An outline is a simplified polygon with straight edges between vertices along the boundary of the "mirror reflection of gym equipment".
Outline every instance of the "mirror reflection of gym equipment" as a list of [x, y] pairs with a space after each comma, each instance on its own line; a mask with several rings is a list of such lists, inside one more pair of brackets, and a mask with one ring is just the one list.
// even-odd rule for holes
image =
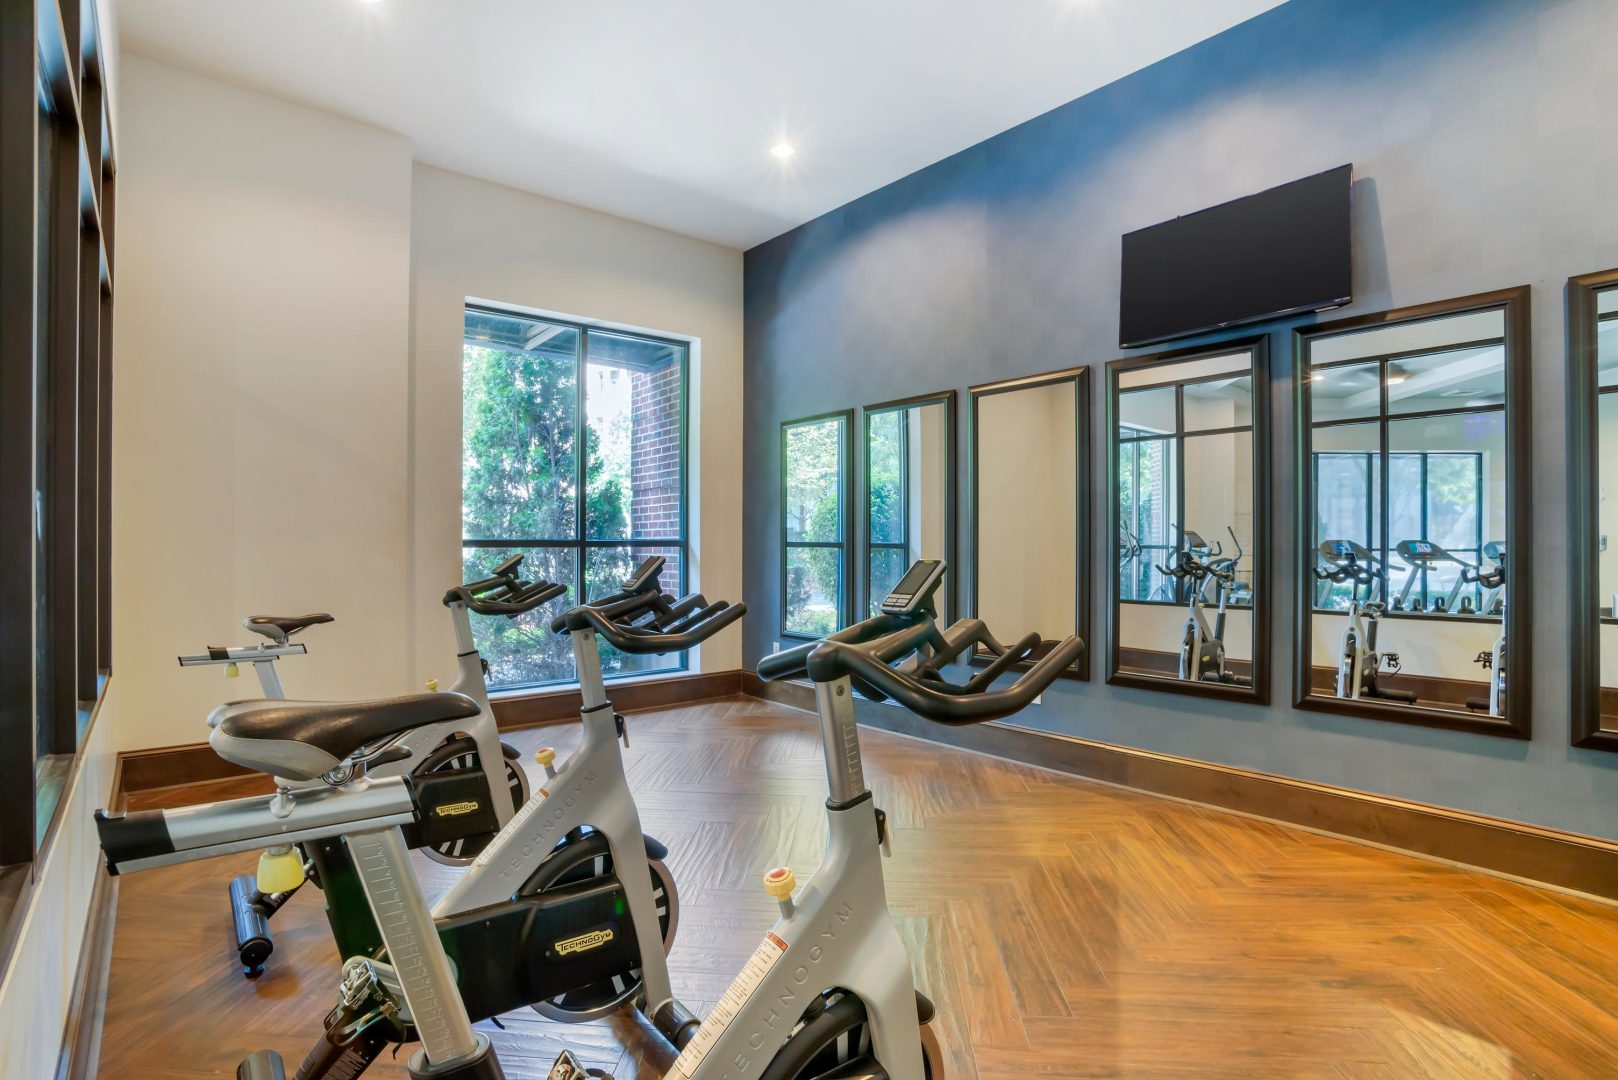
[[1300, 377], [1306, 422], [1308, 532], [1304, 541], [1308, 614], [1303, 625], [1309, 665], [1300, 704], [1334, 700], [1379, 710], [1448, 716], [1463, 724], [1508, 725], [1507, 629], [1511, 459], [1507, 438], [1514, 304], [1508, 300], [1428, 315], [1304, 330]]
[[[954, 566], [955, 393], [951, 391], [868, 407], [864, 411], [865, 450], [863, 475], [867, 550], [864, 589], [867, 616], [873, 614], [909, 566], [922, 559], [943, 561], [947, 566]], [[948, 569], [935, 595], [941, 620], [954, 618], [954, 573]]]
[[1174, 360], [1149, 357], [1110, 365], [1113, 399], [1111, 429], [1117, 577], [1114, 592], [1111, 681], [1139, 685], [1254, 695], [1259, 540], [1262, 464], [1255, 454], [1254, 379], [1262, 349], [1257, 343]]
[[[1079, 369], [978, 386], [971, 389], [971, 499], [974, 535], [970, 614], [989, 623], [1017, 624], [1038, 632], [1045, 648], [1074, 634], [1089, 641], [1086, 561], [1087, 506], [1089, 370]], [[1089, 678], [1088, 650], [1067, 677]]]

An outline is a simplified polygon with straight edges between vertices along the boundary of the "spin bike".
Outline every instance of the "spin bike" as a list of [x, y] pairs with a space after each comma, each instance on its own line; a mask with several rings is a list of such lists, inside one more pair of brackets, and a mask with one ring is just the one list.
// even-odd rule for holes
[[[498, 831], [529, 798], [528, 782], [517, 751], [500, 740], [486, 690], [486, 666], [474, 643], [469, 614], [514, 618], [537, 608], [566, 592], [566, 586], [522, 581], [518, 575], [523, 556], [518, 553], [497, 565], [488, 577], [451, 588], [442, 599], [455, 627], [459, 670], [450, 691], [466, 695], [479, 706], [473, 718], [422, 725], [399, 736], [387, 762], [372, 764], [372, 776], [449, 771], [480, 774], [484, 786], [477, 796], [491, 813], [463, 814], [447, 820], [447, 827], [433, 832], [442, 839], [421, 844], [424, 855], [449, 867], [469, 865]], [[260, 888], [256, 875], [239, 875], [230, 882], [229, 893], [237, 957], [247, 978], [261, 974], [274, 945], [267, 923], [309, 879], [308, 859], [282, 861], [279, 876], [269, 873], [270, 892]], [[181, 667], [225, 666], [227, 677], [235, 677], [243, 663], [252, 665], [265, 699], [286, 699], [275, 663], [284, 656], [305, 654], [307, 647], [290, 639], [309, 627], [334, 621], [330, 614], [317, 613], [293, 617], [251, 616], [242, 624], [268, 640], [248, 647], [209, 647], [206, 653], [178, 657]], [[287, 781], [292, 790], [320, 786], [321, 781]], [[487, 792], [508, 791], [507, 799], [487, 798]]]
[[1468, 582], [1481, 585], [1485, 591], [1485, 599], [1479, 610], [1491, 614], [1499, 613], [1502, 620], [1501, 630], [1490, 650], [1479, 652], [1475, 660], [1489, 672], [1489, 692], [1487, 697], [1466, 699], [1466, 707], [1474, 711], [1485, 712], [1492, 717], [1504, 716], [1506, 685], [1506, 638], [1504, 620], [1506, 576], [1506, 550], [1504, 542], [1491, 542], [1485, 549], [1485, 555], [1495, 561], [1495, 567], [1491, 570], [1472, 569], [1469, 573]]
[[[677, 601], [659, 591], [660, 558], [647, 561], [618, 593], [564, 615], [578, 665], [584, 733], [580, 748], [557, 768], [554, 753], [539, 752], [547, 784], [514, 815], [438, 902], [429, 908], [409, 862], [407, 833], [429, 834], [466, 813], [483, 813], [474, 796], [479, 778], [460, 770], [380, 776], [372, 770], [401, 756], [404, 736], [427, 725], [469, 720], [479, 705], [466, 693], [442, 692], [360, 702], [308, 703], [271, 700], [233, 703], [216, 709], [210, 743], [221, 757], [277, 778], [276, 794], [171, 810], [95, 816], [110, 872], [116, 874], [281, 844], [301, 844], [326, 897], [328, 918], [345, 962], [336, 1006], [325, 1017], [323, 1034], [294, 1076], [298, 1080], [353, 1080], [392, 1043], [421, 1042], [407, 1069], [413, 1079], [495, 1080], [504, 1075], [486, 1037], [471, 1024], [530, 1004], [548, 1018], [591, 1020], [639, 996], [669, 1038], [688, 1038], [698, 1021], [672, 998], [664, 953], [678, 924], [677, 900], [662, 845], [642, 833], [617, 745], [625, 725], [605, 697], [597, 634], [627, 653], [660, 654], [690, 649], [743, 616], [744, 604], [708, 603], [699, 593]], [[285, 1066], [274, 1051], [257, 1051], [240, 1063], [237, 1080], [284, 1080]]]
[[[916, 991], [905, 946], [887, 911], [881, 860], [892, 837], [863, 776], [853, 692], [877, 701], [890, 700], [921, 717], [952, 726], [1009, 717], [1032, 703], [1083, 652], [1083, 642], [1071, 636], [1034, 661], [1042, 640], [1033, 632], [1009, 647], [998, 643], [980, 620], [960, 619], [944, 630], [937, 626], [934, 596], [946, 568], [941, 560], [914, 563], [878, 608], [878, 614], [826, 638], [767, 657], [757, 671], [767, 681], [807, 676], [814, 684], [829, 787], [827, 848], [822, 863], [801, 890], [789, 868], [777, 868], [764, 876], [765, 890], [777, 900], [782, 914], [667, 1073], [672, 1080], [785, 1080], [814, 1077], [921, 1080], [930, 1073], [923, 1029], [934, 1015], [931, 1003]], [[993, 658], [964, 682], [952, 682], [944, 676], [950, 665], [982, 648]], [[1015, 665], [1031, 662], [1032, 666], [1007, 689], [991, 690], [992, 684]], [[576, 1077], [577, 1064], [565, 1053], [551, 1073], [555, 1077]]]
[[1381, 601], [1382, 567], [1369, 550], [1350, 540], [1326, 540], [1319, 546], [1319, 558], [1325, 565], [1312, 568], [1316, 578], [1323, 582], [1352, 584], [1347, 620], [1340, 644], [1335, 687], [1337, 697], [1354, 700], [1369, 698], [1413, 704], [1418, 700], [1413, 692], [1391, 689], [1378, 684], [1382, 666], [1386, 665], [1391, 674], [1399, 671], [1399, 655], [1392, 653], [1378, 654], [1377, 635], [1383, 608]]
[[1473, 615], [1470, 597], [1461, 595], [1467, 583], [1477, 579], [1470, 576], [1477, 569], [1438, 545], [1426, 540], [1404, 540], [1395, 544], [1395, 551], [1410, 569], [1400, 593], [1392, 602], [1391, 611], [1405, 611], [1407, 603], [1411, 604], [1409, 610], [1418, 613], [1425, 610], [1424, 597], [1418, 596], [1413, 603], [1409, 599], [1416, 583], [1425, 572], [1437, 573], [1437, 568], [1445, 564], [1454, 564], [1460, 568], [1454, 584], [1449, 593], [1435, 599], [1432, 608], [1433, 613]]
[[[1171, 554], [1167, 565], [1158, 565], [1156, 569], [1186, 591], [1188, 612], [1179, 649], [1178, 678], [1186, 681], [1218, 683], [1249, 688], [1253, 680], [1227, 670], [1223, 636], [1226, 624], [1228, 600], [1235, 587], [1235, 565], [1240, 556], [1226, 559], [1212, 558], [1221, 554], [1218, 545], [1209, 546], [1196, 532], [1185, 530], [1182, 534], [1184, 546]], [[1214, 622], [1210, 628], [1205, 612], [1209, 586], [1215, 590], [1217, 606]]]

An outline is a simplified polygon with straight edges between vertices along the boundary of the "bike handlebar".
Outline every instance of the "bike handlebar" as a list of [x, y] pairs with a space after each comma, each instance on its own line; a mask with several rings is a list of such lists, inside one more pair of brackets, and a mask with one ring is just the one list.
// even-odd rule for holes
[[[845, 676], [894, 700], [918, 716], [947, 725], [978, 723], [1010, 716], [1027, 707], [1082, 655], [1084, 643], [1074, 635], [1065, 639], [1038, 661], [1011, 686], [997, 692], [986, 689], [994, 677], [1013, 663], [1026, 658], [1039, 643], [1038, 635], [1029, 635], [1010, 650], [993, 641], [982, 621], [961, 619], [942, 635], [929, 623], [895, 635], [902, 640], [883, 650], [884, 638], [865, 645], [828, 640], [813, 651], [806, 664], [807, 674], [818, 683]], [[951, 684], [938, 674], [937, 668], [980, 643], [1000, 651], [996, 661], [966, 684]], [[937, 656], [917, 665], [914, 674], [890, 665], [893, 651], [910, 652], [926, 638], [939, 638], [944, 647]]]
[[676, 600], [660, 590], [658, 579], [664, 559], [655, 555], [641, 564], [629, 580], [631, 587], [565, 611], [551, 622], [551, 630], [558, 634], [592, 630], [622, 652], [637, 654], [663, 654], [688, 650], [746, 615], [746, 603], [710, 602], [699, 592]]
[[528, 612], [567, 592], [567, 586], [542, 580], [530, 582], [520, 579], [516, 573], [525, 557], [519, 552], [505, 559], [494, 568], [489, 577], [459, 585], [447, 591], [442, 599], [444, 604], [462, 603], [472, 612], [483, 615], [503, 615], [509, 618]]

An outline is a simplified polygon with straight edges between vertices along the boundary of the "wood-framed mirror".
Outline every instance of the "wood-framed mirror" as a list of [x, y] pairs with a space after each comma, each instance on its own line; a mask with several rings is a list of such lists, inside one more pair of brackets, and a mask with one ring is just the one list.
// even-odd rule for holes
[[956, 548], [956, 391], [950, 390], [866, 406], [863, 411], [863, 465], [860, 503], [863, 511], [863, 558], [858, 619], [874, 616], [877, 606], [915, 561], [923, 558], [944, 560], [948, 568], [936, 596], [939, 625], [947, 625], [958, 615]]
[[852, 487], [853, 462], [852, 439], [854, 415], [851, 409], [783, 422], [780, 433], [782, 520], [782, 557], [780, 583], [781, 637], [796, 640], [821, 638], [849, 624], [851, 607]]
[[[969, 490], [972, 548], [968, 613], [984, 621], [993, 633], [1012, 638], [1035, 630], [1048, 646], [1076, 633], [1088, 645], [1092, 640], [1090, 624], [1090, 370], [1084, 367], [969, 387]], [[1090, 678], [1089, 648], [1064, 677], [1083, 680]]]
[[1254, 337], [1212, 346], [1115, 361], [1108, 365], [1108, 535], [1115, 539], [1109, 622], [1108, 683], [1262, 703], [1269, 699], [1268, 568], [1267, 338]]
[[[1529, 401], [1529, 290], [1524, 287], [1319, 324], [1295, 331], [1298, 417], [1298, 608], [1295, 690], [1298, 707], [1524, 738], [1530, 733], [1528, 608], [1532, 508], [1525, 488], [1530, 474]], [[1511, 643], [1509, 686], [1506, 677], [1506, 641]]]
[[1570, 563], [1570, 680], [1572, 691], [1572, 742], [1581, 747], [1618, 751], [1618, 269], [1571, 278], [1566, 288], [1570, 507], [1573, 544]]

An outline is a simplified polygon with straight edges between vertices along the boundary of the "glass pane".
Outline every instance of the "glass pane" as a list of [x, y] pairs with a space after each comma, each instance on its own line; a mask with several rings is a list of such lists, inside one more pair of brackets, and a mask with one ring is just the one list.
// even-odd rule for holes
[[545, 580], [568, 585], [570, 593], [519, 617], [470, 615], [474, 641], [489, 667], [488, 683], [491, 690], [525, 687], [572, 681], [576, 678], [570, 641], [566, 635], [552, 635], [548, 624], [559, 613], [577, 602], [576, 555], [573, 549], [545, 548], [463, 548], [463, 581], [486, 577], [489, 569], [515, 552], [525, 555], [519, 573], [526, 581]]
[[1174, 439], [1128, 441], [1120, 444], [1119, 520], [1124, 534], [1120, 537], [1121, 599], [1175, 601], [1174, 583], [1159, 570], [1179, 544], [1177, 464]]
[[1253, 536], [1253, 460], [1252, 437], [1249, 431], [1189, 437], [1184, 440], [1185, 476], [1184, 511], [1185, 527], [1182, 543], [1195, 548], [1198, 537], [1213, 567], [1232, 576], [1226, 590], [1232, 607], [1252, 604]]
[[1247, 427], [1252, 425], [1252, 377], [1245, 375], [1237, 378], [1215, 380], [1187, 385], [1183, 389], [1184, 430], [1191, 431]]
[[1198, 380], [1221, 374], [1241, 375], [1251, 369], [1253, 357], [1251, 349], [1234, 353], [1175, 362], [1155, 363], [1121, 372], [1118, 376], [1118, 386], [1125, 390]]
[[868, 415], [867, 459], [869, 474], [868, 509], [870, 543], [905, 543], [908, 511], [908, 410], [894, 410]]
[[590, 539], [649, 538], [677, 538], [682, 536], [683, 390], [685, 348], [679, 345], [630, 336], [593, 331], [588, 332], [584, 398], [588, 443], [586, 474], [586, 531]]
[[1505, 392], [1504, 345], [1491, 344], [1486, 346], [1427, 354], [1390, 361], [1387, 366], [1389, 410], [1393, 414], [1503, 405]]
[[785, 504], [787, 541], [792, 542], [820, 542], [841, 543], [844, 537], [841, 498], [843, 474], [844, 417], [788, 426], [786, 430], [785, 446], [787, 487]]
[[[868, 615], [876, 615], [881, 602], [898, 582], [911, 563], [908, 552], [901, 548], [873, 548], [870, 552], [870, 594]], [[941, 612], [940, 621], [944, 618]]]
[[1176, 418], [1176, 388], [1171, 386], [1156, 389], [1123, 392], [1119, 394], [1119, 435], [1124, 438], [1146, 434], [1172, 433], [1178, 429]]
[[1377, 416], [1380, 412], [1379, 365], [1373, 363], [1316, 369], [1311, 372], [1310, 400], [1310, 418], [1313, 423]]
[[[1381, 491], [1380, 432], [1377, 423], [1344, 425], [1318, 429], [1314, 433], [1315, 551], [1329, 541], [1348, 540], [1374, 553], [1380, 544]], [[1315, 606], [1345, 609], [1353, 591], [1351, 584], [1319, 581], [1316, 586]]]
[[[677, 599], [683, 595], [683, 553], [679, 547], [626, 547], [590, 548], [586, 550], [586, 596], [595, 599], [618, 592], [622, 584], [646, 558], [662, 555], [666, 560], [659, 579], [662, 592]], [[645, 672], [682, 669], [687, 665], [684, 654], [676, 653], [665, 655], [627, 654], [598, 639], [602, 670], [606, 678]]]
[[789, 547], [786, 552], [786, 595], [784, 609], [784, 628], [786, 632], [814, 637], [821, 637], [836, 631], [842, 624], [840, 599], [843, 595], [843, 552], [835, 548], [803, 548]]
[[[1403, 517], [1390, 515], [1392, 551], [1390, 561], [1392, 600], [1404, 611], [1476, 612], [1483, 600], [1483, 590], [1476, 584], [1461, 582], [1463, 569], [1478, 567], [1485, 543], [1506, 537], [1505, 416], [1499, 411], [1402, 420], [1390, 424], [1390, 504], [1409, 508]], [[1422, 547], [1413, 549], [1409, 541], [1421, 541]]]
[[578, 330], [536, 320], [468, 311], [463, 356], [463, 537], [486, 539], [574, 539], [577, 534], [577, 494]]

